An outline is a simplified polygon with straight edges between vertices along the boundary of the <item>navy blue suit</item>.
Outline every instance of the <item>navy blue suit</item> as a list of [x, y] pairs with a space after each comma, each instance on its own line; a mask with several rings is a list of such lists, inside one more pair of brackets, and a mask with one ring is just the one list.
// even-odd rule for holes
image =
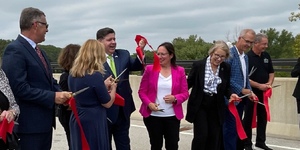
[[[18, 119], [19, 125], [17, 133], [20, 135], [22, 150], [30, 149], [32, 150], [43, 149], [45, 150], [49, 148], [49, 138], [50, 140], [50, 147], [51, 149], [52, 131], [52, 127], [55, 127], [55, 111], [54, 107], [55, 97], [55, 91], [59, 91], [59, 87], [56, 81], [52, 76], [52, 71], [48, 60], [45, 53], [42, 51], [44, 57], [48, 66], [47, 71], [33, 46], [29, 42], [19, 35], [16, 40], [9, 44], [4, 51], [2, 67], [8, 78], [13, 92], [21, 112]], [[47, 140], [41, 137], [40, 138], [33, 138], [32, 134], [37, 135], [47, 135]], [[42, 141], [37, 141], [39, 139]]]
[[[130, 149], [129, 131], [130, 121], [130, 116], [133, 111], [135, 111], [135, 107], [132, 95], [132, 90], [130, 86], [129, 79], [129, 71], [138, 71], [143, 69], [143, 65], [141, 63], [138, 58], [133, 59], [127, 50], [116, 49], [113, 55], [116, 69], [117, 76], [125, 69], [127, 68], [126, 72], [119, 77], [120, 81], [117, 86], [117, 93], [122, 96], [125, 100], [125, 106], [123, 107], [113, 104], [107, 111], [107, 116], [110, 138], [110, 142], [113, 134], [117, 150], [126, 150]], [[106, 62], [104, 65], [106, 72], [104, 78], [105, 79], [111, 75], [114, 76], [108, 64]]]
[[[244, 87], [244, 77], [240, 60], [239, 55], [235, 46], [230, 49], [230, 58], [226, 61], [230, 64], [231, 68], [230, 85], [232, 92], [237, 94], [242, 97], [242, 90], [243, 88], [247, 89], [251, 89], [250, 83], [248, 75], [248, 58], [246, 54], [244, 57], [246, 64], [246, 87]], [[235, 150], [237, 145], [238, 136], [237, 135], [235, 120], [234, 116], [231, 114], [227, 107], [225, 114], [224, 131], [223, 130], [224, 138], [224, 146], [225, 150]], [[244, 97], [243, 101], [236, 105], [240, 118], [241, 120], [242, 118], [244, 106], [245, 101], [249, 99], [245, 98]], [[226, 100], [227, 102], [228, 104], [228, 100]]]

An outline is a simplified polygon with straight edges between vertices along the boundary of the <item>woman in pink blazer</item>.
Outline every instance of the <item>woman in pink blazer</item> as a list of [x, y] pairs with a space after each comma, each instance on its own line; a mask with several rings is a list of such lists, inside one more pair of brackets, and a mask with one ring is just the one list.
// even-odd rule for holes
[[140, 112], [143, 117], [144, 124], [147, 128], [148, 132], [150, 138], [151, 150], [161, 150], [163, 143], [163, 138], [165, 138], [165, 148], [168, 150], [177, 150], [178, 148], [179, 135], [180, 121], [183, 117], [182, 103], [188, 99], [189, 95], [186, 77], [184, 68], [176, 65], [176, 60], [175, 51], [173, 46], [170, 42], [165, 42], [158, 47], [157, 54], [159, 56], [161, 69], [160, 71], [153, 70], [153, 65], [148, 65], [145, 70], [142, 79], [138, 93], [141, 100], [142, 104], [140, 108]]

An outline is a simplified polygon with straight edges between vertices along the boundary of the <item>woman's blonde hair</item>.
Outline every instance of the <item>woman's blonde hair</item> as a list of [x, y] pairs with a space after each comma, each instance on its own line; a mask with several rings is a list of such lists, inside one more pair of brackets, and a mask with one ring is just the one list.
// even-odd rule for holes
[[105, 70], [103, 65], [106, 61], [105, 49], [103, 44], [96, 40], [92, 39], [88, 39], [81, 47], [74, 62], [72, 67], [70, 71], [71, 76], [76, 77], [82, 77], [86, 74], [92, 74], [97, 71], [103, 74], [105, 73]]
[[224, 42], [225, 41], [220, 40], [216, 41], [210, 49], [209, 48], [208, 55], [212, 55], [217, 49], [219, 49], [223, 50], [226, 54], [226, 60], [230, 55], [230, 51], [228, 45]]

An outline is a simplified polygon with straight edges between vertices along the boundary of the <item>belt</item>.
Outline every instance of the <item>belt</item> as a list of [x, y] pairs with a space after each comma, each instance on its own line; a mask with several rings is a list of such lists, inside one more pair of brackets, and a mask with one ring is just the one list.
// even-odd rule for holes
[[209, 96], [211, 97], [215, 95], [214, 93], [208, 93], [204, 92], [204, 95]]

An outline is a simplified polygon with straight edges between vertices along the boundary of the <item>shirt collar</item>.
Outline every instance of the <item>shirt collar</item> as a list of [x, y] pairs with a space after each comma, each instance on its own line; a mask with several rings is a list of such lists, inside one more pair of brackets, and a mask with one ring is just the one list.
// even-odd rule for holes
[[29, 42], [29, 43], [33, 48], [34, 50], [37, 45], [35, 42], [25, 36], [20, 33], [19, 35], [25, 39], [25, 40]]

